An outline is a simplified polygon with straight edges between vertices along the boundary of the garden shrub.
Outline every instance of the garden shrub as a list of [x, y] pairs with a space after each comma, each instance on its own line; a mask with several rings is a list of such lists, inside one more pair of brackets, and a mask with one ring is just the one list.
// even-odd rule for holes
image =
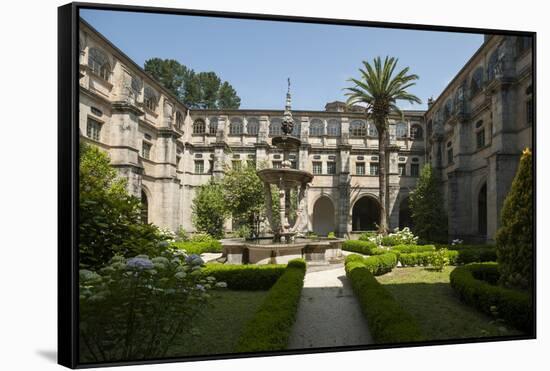
[[405, 311], [393, 297], [376, 279], [366, 266], [358, 261], [350, 261], [346, 263], [347, 277], [350, 279], [354, 292], [358, 299], [363, 313], [368, 322], [370, 331], [375, 342], [379, 344], [388, 343], [404, 343], [422, 341], [424, 337], [417, 322], [409, 313]]
[[395, 267], [397, 263], [397, 256], [389, 251], [384, 254], [380, 255], [376, 255], [365, 257], [355, 254], [348, 255], [345, 260], [346, 269], [352, 269], [358, 265], [364, 266], [374, 275], [381, 275], [391, 271]]
[[429, 262], [432, 268], [437, 271], [441, 272], [445, 266], [449, 265], [450, 261], [449, 256], [449, 251], [446, 249], [441, 249], [431, 253], [430, 259]]
[[165, 251], [161, 256], [152, 258], [142, 255], [127, 259], [121, 256], [114, 256], [109, 264], [96, 271], [80, 269], [79, 278], [80, 353], [82, 362], [100, 362], [163, 358], [175, 338], [184, 334], [191, 336], [193, 330], [192, 323], [193, 319], [200, 314], [209, 296], [208, 291], [216, 287], [226, 287], [225, 283], [216, 281], [214, 277], [201, 275], [202, 259], [196, 255], [180, 256]]
[[254, 316], [246, 325], [237, 343], [236, 352], [276, 351], [286, 349], [289, 337], [293, 327], [300, 298], [306, 269], [306, 265], [304, 259], [297, 259], [290, 261], [281, 277], [269, 291], [267, 296]]
[[360, 253], [366, 255], [371, 255], [375, 252], [377, 252], [378, 246], [374, 242], [358, 240], [347, 240], [343, 242], [342, 247], [343, 250], [353, 252]]
[[442, 250], [434, 251], [427, 251], [408, 253], [403, 253], [399, 254], [399, 261], [403, 267], [410, 266], [428, 266], [433, 265], [434, 259], [437, 255], [439, 251], [445, 251], [440, 258], [448, 261], [447, 264], [453, 265], [457, 264], [457, 261], [459, 254], [457, 251], [447, 250], [449, 251]]
[[389, 235], [385, 236], [383, 236], [381, 240], [381, 244], [384, 246], [393, 246], [397, 245], [401, 243], [398, 239], [393, 236]]
[[197, 188], [192, 204], [192, 220], [193, 224], [198, 231], [208, 234], [216, 238], [223, 238], [224, 234], [224, 223], [229, 214], [226, 205], [224, 197], [224, 186], [219, 182], [212, 178], [207, 184], [202, 185]]
[[229, 289], [234, 290], [268, 290], [274, 285], [281, 276], [285, 269], [285, 265], [277, 265], [273, 264], [265, 265], [238, 265], [214, 263], [207, 263], [203, 269], [204, 276], [214, 276], [216, 280], [226, 282]]
[[367, 231], [369, 232], [364, 232], [359, 235], [358, 240], [365, 241], [370, 241], [372, 237], [373, 238], [375, 237], [379, 234], [375, 231]]
[[327, 238], [330, 239], [335, 239], [336, 237], [336, 236], [334, 232], [330, 232], [327, 234]]
[[456, 260], [456, 264], [466, 264], [476, 262], [492, 262], [496, 261], [496, 248], [494, 245], [484, 244], [482, 245], [437, 245], [437, 249], [446, 248], [450, 251], [457, 251], [458, 255]]
[[529, 334], [533, 332], [533, 319], [532, 315], [533, 305], [533, 300], [531, 295], [527, 292], [507, 288], [490, 284], [495, 282], [499, 273], [498, 263], [492, 263], [475, 263], [456, 268], [451, 272], [450, 279], [450, 283], [453, 288], [458, 294], [462, 301], [489, 315], [494, 315], [520, 330], [524, 331]]
[[172, 247], [181, 250], [185, 250], [186, 253], [191, 254], [197, 254], [199, 255], [203, 253], [217, 253], [222, 252], [222, 247], [221, 242], [213, 239], [209, 241], [197, 242], [192, 241], [186, 242], [175, 242], [171, 244]]
[[501, 283], [507, 286], [527, 289], [531, 289], [533, 280], [533, 217], [534, 213], [533, 204], [533, 163], [531, 150], [527, 149], [523, 152], [517, 172], [512, 183], [510, 191], [504, 201], [500, 217], [502, 223], [496, 234], [497, 259], [501, 273]]

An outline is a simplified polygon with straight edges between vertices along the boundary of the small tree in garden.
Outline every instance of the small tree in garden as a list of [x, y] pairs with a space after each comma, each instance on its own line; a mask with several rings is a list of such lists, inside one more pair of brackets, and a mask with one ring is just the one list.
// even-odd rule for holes
[[246, 227], [240, 230], [246, 232], [248, 238], [254, 230], [255, 221], [263, 211], [264, 207], [264, 202], [263, 183], [257, 175], [255, 166], [247, 165], [240, 168], [228, 170], [222, 182], [225, 205], [229, 213], [233, 216], [234, 220], [244, 221]]
[[228, 213], [224, 198], [223, 185], [219, 182], [212, 180], [210, 182], [198, 188], [192, 204], [192, 220], [197, 231], [206, 233], [215, 238], [222, 238], [224, 234], [224, 223], [227, 217]]
[[443, 207], [444, 201], [438, 184], [438, 180], [434, 173], [432, 166], [426, 163], [422, 169], [416, 188], [410, 195], [410, 204], [414, 226], [413, 229], [414, 234], [427, 241], [442, 242], [446, 242], [447, 238], [447, 216]]
[[164, 248], [162, 241], [166, 238], [155, 225], [141, 223], [141, 203], [139, 199], [129, 194], [126, 189], [126, 179], [117, 176], [116, 170], [111, 167], [109, 156], [96, 147], [81, 143], [80, 149], [79, 186], [79, 263], [82, 268], [100, 266], [108, 262], [115, 254], [128, 255], [148, 254], [153, 255], [160, 253]]
[[530, 288], [533, 280], [532, 262], [533, 254], [533, 173], [532, 154], [530, 150], [526, 148], [523, 152], [516, 175], [512, 183], [511, 189], [506, 198], [501, 213], [501, 226], [498, 230], [496, 236], [497, 259], [501, 276], [500, 283], [506, 286], [515, 287], [526, 289]]

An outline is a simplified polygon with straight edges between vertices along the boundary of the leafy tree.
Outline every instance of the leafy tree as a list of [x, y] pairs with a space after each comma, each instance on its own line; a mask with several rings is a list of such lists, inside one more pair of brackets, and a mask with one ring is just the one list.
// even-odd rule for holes
[[250, 232], [254, 231], [254, 225], [256, 220], [264, 210], [264, 201], [263, 184], [256, 172], [255, 166], [251, 165], [247, 165], [240, 168], [234, 169], [229, 169], [222, 181], [223, 185], [225, 204], [229, 213], [233, 216], [234, 220], [240, 220], [245, 222]]
[[389, 162], [385, 152], [388, 145], [388, 116], [393, 113], [402, 114], [396, 103], [401, 100], [410, 103], [421, 103], [420, 99], [407, 91], [410, 87], [414, 86], [418, 76], [414, 74], [408, 74], [410, 68], [406, 67], [394, 75], [398, 60], [394, 58], [386, 57], [383, 64], [380, 57], [376, 57], [373, 62], [374, 66], [366, 61], [362, 61], [364, 68], [359, 68], [360, 76], [359, 80], [354, 78], [348, 79], [356, 85], [346, 88], [348, 98], [347, 105], [359, 105], [363, 107], [366, 118], [372, 120], [378, 131], [379, 155], [379, 186], [381, 210], [381, 218], [379, 228], [381, 233], [385, 235], [388, 233], [388, 213], [389, 207], [388, 174]]
[[228, 82], [224, 82], [220, 87], [218, 91], [218, 108], [223, 109], [239, 109], [241, 101], [237, 94], [235, 90]]
[[447, 238], [447, 216], [443, 207], [444, 203], [442, 195], [438, 184], [438, 180], [430, 163], [423, 166], [416, 188], [410, 194], [410, 204], [413, 222], [413, 232], [423, 240], [435, 242], [446, 242]]
[[79, 240], [80, 264], [81, 268], [92, 267], [98, 267], [106, 263], [115, 255], [133, 256], [141, 254], [155, 255], [160, 253], [164, 248], [162, 242], [165, 238], [155, 225], [141, 223], [141, 201], [137, 198], [128, 194], [126, 187], [126, 179], [118, 177], [115, 169], [111, 167], [109, 156], [96, 147], [81, 143], [80, 149], [79, 188], [79, 215], [80, 219], [79, 228]]
[[199, 232], [207, 233], [215, 238], [222, 238], [224, 234], [224, 223], [228, 215], [228, 212], [225, 203], [223, 185], [219, 182], [212, 179], [210, 182], [199, 187], [193, 200], [192, 209], [192, 220], [195, 227]]
[[526, 148], [523, 152], [516, 175], [512, 183], [511, 189], [506, 198], [501, 213], [501, 226], [498, 230], [496, 236], [497, 259], [501, 276], [500, 283], [506, 286], [527, 289], [531, 288], [533, 277], [533, 184], [533, 171], [532, 154], [530, 150]]
[[191, 108], [216, 109], [237, 109], [240, 105], [240, 100], [234, 88], [226, 81], [222, 82], [215, 72], [202, 72], [198, 73], [175, 60], [169, 59], [152, 58], [146, 61], [144, 65], [144, 70], [177, 96], [179, 100]]

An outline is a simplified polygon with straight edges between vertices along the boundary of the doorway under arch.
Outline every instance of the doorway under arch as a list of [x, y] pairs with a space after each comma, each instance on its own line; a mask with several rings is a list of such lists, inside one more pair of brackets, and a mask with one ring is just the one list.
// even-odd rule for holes
[[315, 202], [313, 210], [313, 215], [312, 228], [314, 233], [320, 236], [325, 236], [331, 232], [335, 232], [335, 209], [330, 197], [322, 196]]
[[352, 231], [365, 231], [376, 230], [377, 226], [380, 222], [380, 218], [381, 214], [380, 210], [380, 206], [377, 200], [372, 197], [368, 196], [364, 196], [355, 202], [352, 211]]
[[487, 236], [487, 184], [485, 183], [481, 188], [478, 195], [478, 208], [477, 206], [478, 214], [478, 233], [483, 236]]
[[406, 227], [411, 228], [413, 227], [412, 215], [409, 203], [409, 197], [405, 197], [401, 202], [399, 208], [399, 229], [402, 229]]

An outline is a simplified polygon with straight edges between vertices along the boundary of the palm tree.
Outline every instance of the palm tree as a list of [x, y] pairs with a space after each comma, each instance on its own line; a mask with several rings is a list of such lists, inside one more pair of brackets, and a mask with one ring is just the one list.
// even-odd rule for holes
[[388, 158], [385, 153], [388, 145], [388, 118], [390, 114], [404, 115], [396, 105], [397, 101], [406, 101], [410, 103], [421, 103], [420, 99], [416, 96], [407, 92], [408, 88], [414, 86], [418, 76], [414, 74], [408, 74], [410, 68], [406, 67], [394, 75], [398, 60], [393, 57], [386, 57], [383, 64], [380, 57], [375, 57], [372, 65], [366, 61], [362, 61], [364, 68], [359, 69], [361, 75], [359, 79], [352, 78], [347, 81], [353, 82], [355, 86], [346, 88], [347, 104], [349, 106], [358, 104], [363, 107], [367, 120], [373, 121], [378, 132], [379, 154], [379, 184], [380, 190], [379, 195], [381, 208], [380, 233], [388, 234], [388, 214], [389, 206], [388, 183]]

